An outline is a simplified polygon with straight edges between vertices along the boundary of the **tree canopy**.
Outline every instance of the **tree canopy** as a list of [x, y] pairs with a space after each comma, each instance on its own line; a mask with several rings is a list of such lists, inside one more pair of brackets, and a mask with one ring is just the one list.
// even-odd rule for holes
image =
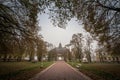
[[64, 28], [66, 23], [72, 18], [77, 18], [77, 20], [81, 22], [81, 20], [84, 26], [84, 29], [90, 33], [91, 33], [92, 36], [108, 49], [107, 51], [110, 53], [118, 54], [119, 53], [120, 43], [120, 1], [118, 0], [54, 0], [49, 0], [53, 3], [52, 5], [52, 9], [50, 6], [50, 8], [52, 15], [51, 17], [54, 23], [57, 24], [58, 24], [59, 27], [63, 27]]
[[[30, 54], [30, 59], [33, 59], [35, 54], [36, 48], [39, 49], [35, 46], [39, 46], [38, 43], [44, 43], [44, 42], [41, 38], [41, 37], [38, 33], [38, 32], [40, 28], [38, 25], [37, 16], [39, 12], [43, 12], [44, 8], [44, 4], [42, 4], [40, 3], [45, 1], [38, 2], [40, 1], [37, 0], [1, 0], [0, 3], [0, 53], [5, 55], [5, 54], [13, 55], [18, 57], [22, 57], [25, 52], [26, 54], [26, 55]], [[37, 50], [38, 52], [40, 51], [38, 50]], [[3, 56], [5, 57], [7, 56]]]
[[39, 35], [38, 32], [40, 28], [38, 25], [38, 19], [37, 21], [38, 13], [44, 13], [46, 9], [48, 9], [51, 21], [53, 22], [53, 25], [57, 25], [58, 27], [65, 28], [68, 21], [72, 19], [73, 18], [77, 18], [78, 22], [82, 22], [84, 26], [84, 29], [92, 35], [95, 39], [99, 41], [101, 45], [104, 45], [107, 51], [107, 52], [117, 54], [119, 54], [120, 48], [120, 1], [118, 0], [0, 0], [0, 53], [5, 55], [6, 54], [14, 54], [20, 57], [21, 57], [22, 54], [27, 53], [33, 55], [34, 52], [35, 54], [36, 49], [34, 49], [38, 46], [38, 43], [35, 41], [41, 41], [39, 44], [45, 44], [44, 43], [44, 42]]

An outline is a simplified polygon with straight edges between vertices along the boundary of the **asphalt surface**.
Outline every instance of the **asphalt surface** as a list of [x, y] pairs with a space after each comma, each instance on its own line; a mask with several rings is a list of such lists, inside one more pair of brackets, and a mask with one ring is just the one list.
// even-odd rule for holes
[[41, 72], [31, 79], [29, 80], [91, 80], [91, 79], [80, 72], [76, 70], [72, 67], [63, 61], [58, 61], [53, 64], [53, 65]]

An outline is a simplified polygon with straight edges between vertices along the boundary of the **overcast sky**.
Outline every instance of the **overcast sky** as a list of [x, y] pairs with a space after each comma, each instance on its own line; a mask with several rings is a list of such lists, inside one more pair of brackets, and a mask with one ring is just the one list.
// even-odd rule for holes
[[83, 29], [83, 25], [78, 24], [78, 22], [73, 19], [69, 22], [66, 28], [67, 29], [63, 29], [58, 27], [53, 26], [51, 22], [50, 23], [50, 19], [47, 18], [50, 17], [46, 14], [42, 14], [44, 15], [39, 15], [38, 20], [39, 18], [39, 24], [41, 27], [42, 28], [40, 32], [44, 38], [44, 40], [50, 43], [51, 43], [57, 47], [59, 44], [60, 43], [62, 43], [62, 47], [63, 46], [69, 43], [72, 38], [72, 35], [76, 33], [81, 33], [86, 34], [85, 30]]

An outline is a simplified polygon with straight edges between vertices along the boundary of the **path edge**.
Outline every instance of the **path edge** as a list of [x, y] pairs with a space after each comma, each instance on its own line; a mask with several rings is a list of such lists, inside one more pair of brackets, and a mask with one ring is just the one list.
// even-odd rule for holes
[[48, 67], [44, 69], [40, 72], [36, 74], [36, 75], [29, 79], [30, 80], [34, 80], [47, 71], [53, 66], [57, 63], [55, 61], [53, 64]]
[[69, 64], [65, 62], [68, 66], [78, 74], [82, 75], [82, 76], [88, 80], [94, 80], [92, 79], [86, 75], [79, 71], [77, 69], [73, 67]]

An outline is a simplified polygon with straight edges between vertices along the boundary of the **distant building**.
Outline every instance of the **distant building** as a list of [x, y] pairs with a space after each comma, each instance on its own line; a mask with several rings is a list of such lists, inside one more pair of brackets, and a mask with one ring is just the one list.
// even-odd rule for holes
[[68, 60], [68, 56], [70, 52], [69, 49], [68, 49], [64, 47], [63, 48], [61, 43], [59, 43], [59, 46], [55, 48], [50, 51], [49, 52], [49, 59], [54, 60], [63, 60], [67, 61]]
[[120, 55], [113, 55], [106, 53], [96, 53], [96, 62], [120, 62]]

